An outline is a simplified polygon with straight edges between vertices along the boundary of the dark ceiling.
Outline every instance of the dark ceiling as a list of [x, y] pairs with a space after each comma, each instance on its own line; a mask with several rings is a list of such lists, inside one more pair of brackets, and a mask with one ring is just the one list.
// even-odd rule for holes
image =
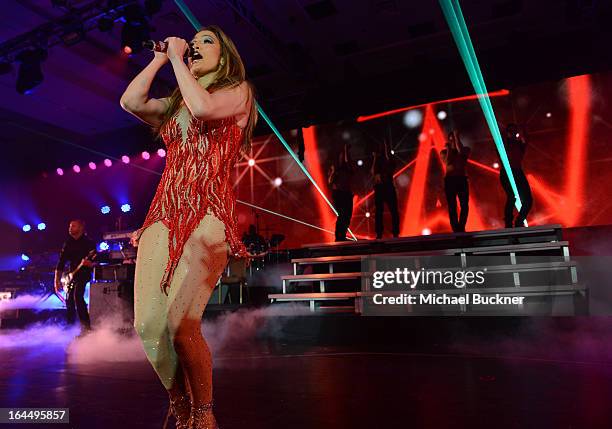
[[[280, 129], [344, 119], [418, 103], [472, 93], [467, 76], [436, 0], [185, 0], [202, 24], [217, 23], [234, 39], [245, 61], [250, 78], [256, 87], [260, 104]], [[135, 152], [153, 144], [151, 134], [140, 124], [120, 109], [118, 99], [129, 81], [151, 57], [147, 52], [127, 57], [120, 52], [120, 26], [118, 22], [109, 34], [94, 29], [78, 44], [71, 46], [58, 45], [51, 48], [43, 65], [45, 79], [32, 95], [21, 95], [15, 90], [16, 70], [0, 76], [0, 120], [3, 130], [1, 137], [5, 154], [0, 165], [6, 177], [41, 171], [90, 155], [80, 147], [117, 155], [121, 152]], [[582, 0], [461, 0], [461, 4], [487, 84], [490, 90], [608, 69], [610, 65], [610, 1]], [[65, 10], [53, 6], [50, 0], [3, 0], [0, 18], [0, 43], [65, 14]], [[151, 18], [157, 40], [174, 34], [188, 39], [194, 32], [173, 1], [165, 0], [161, 11]], [[169, 67], [162, 75], [156, 90], [161, 95], [175, 84]], [[94, 0], [72, 0], [73, 6], [86, 5]], [[259, 133], [268, 133], [260, 122]]]

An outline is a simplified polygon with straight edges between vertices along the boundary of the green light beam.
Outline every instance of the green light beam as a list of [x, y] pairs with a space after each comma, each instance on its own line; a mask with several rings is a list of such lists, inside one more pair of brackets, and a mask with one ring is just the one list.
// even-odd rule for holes
[[514, 177], [512, 173], [507, 155], [492, 106], [484, 80], [469, 34], [458, 0], [438, 0], [442, 9], [462, 59], [471, 82], [478, 96], [478, 100], [491, 133], [502, 163], [503, 168], [507, 175], [515, 197], [515, 206], [519, 211], [522, 205]]

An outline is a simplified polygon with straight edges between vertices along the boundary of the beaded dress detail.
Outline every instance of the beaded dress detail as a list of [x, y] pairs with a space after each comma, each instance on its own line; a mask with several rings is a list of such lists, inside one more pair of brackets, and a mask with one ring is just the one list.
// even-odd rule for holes
[[207, 213], [211, 213], [225, 224], [226, 240], [234, 257], [246, 257], [246, 250], [238, 235], [235, 208], [236, 199], [230, 179], [232, 169], [239, 155], [242, 138], [242, 130], [233, 117], [216, 120], [203, 121], [193, 117], [184, 105], [167, 123], [160, 132], [167, 149], [166, 164], [158, 187], [143, 225], [135, 234], [136, 241], [147, 227], [158, 221], [162, 221], [169, 230], [169, 258], [160, 287], [166, 295], [175, 269], [182, 254], [185, 243]]

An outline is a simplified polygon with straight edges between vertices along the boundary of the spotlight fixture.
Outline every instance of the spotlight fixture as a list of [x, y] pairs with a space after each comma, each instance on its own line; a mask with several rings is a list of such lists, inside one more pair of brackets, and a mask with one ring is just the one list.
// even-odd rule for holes
[[164, 157], [166, 156], [166, 152], [165, 149], [161, 148], [157, 150], [157, 152], [158, 156], [163, 158]]
[[100, 251], [105, 251], [109, 249], [109, 244], [105, 241], [101, 242], [100, 242], [98, 247]]
[[106, 214], [110, 213], [110, 207], [107, 205], [103, 206], [102, 206], [100, 210], [102, 214]]
[[66, 21], [63, 25], [63, 31], [60, 37], [63, 43], [67, 46], [71, 46], [76, 44], [83, 40], [85, 36], [85, 31], [82, 23], [78, 17]]
[[150, 155], [149, 152], [145, 151], [143, 151], [141, 155], [144, 160], [146, 160], [150, 159]]
[[424, 228], [421, 233], [423, 235], [431, 235], [432, 233], [431, 229], [429, 228]]
[[252, 158], [251, 157], [248, 161], [248, 165], [251, 167], [255, 165], [255, 160]]
[[104, 161], [104, 165], [107, 167], [111, 167], [112, 165], [112, 161], [109, 159], [105, 159]]
[[62, 168], [58, 168], [57, 167], [56, 172], [59, 176], [61, 176], [65, 173], [64, 172]]
[[283, 182], [281, 177], [276, 177], [273, 181], [273, 185], [277, 187], [281, 186]]
[[[140, 52], [143, 49], [142, 42], [150, 39], [149, 24], [142, 8], [139, 4], [133, 4], [125, 7], [125, 16], [126, 22], [123, 27], [121, 34], [121, 45], [127, 54]], [[129, 47], [129, 52], [125, 49]]]
[[372, 215], [371, 214], [369, 211], [365, 213], [365, 217], [368, 218]]
[[363, 160], [359, 159], [358, 161], [357, 159], [357, 165], [359, 166], [363, 166]]
[[28, 255], [24, 254], [22, 254], [21, 257], [21, 259], [25, 262], [29, 261], [30, 259]]
[[441, 110], [437, 113], [437, 117], [439, 120], [443, 120], [447, 118], [447, 112], [443, 110]]
[[93, 162], [89, 162], [89, 164], [88, 165], [91, 170], [95, 170], [97, 167], [95, 163]]
[[123, 155], [121, 158], [122, 162], [126, 164], [128, 164], [130, 162], [130, 158], [126, 155]]
[[39, 222], [41, 223], [38, 223], [37, 227], [39, 231], [45, 230], [46, 228], [46, 224], [43, 222]]
[[30, 94], [35, 87], [42, 83], [44, 77], [42, 71], [41, 64], [47, 57], [47, 53], [44, 49], [36, 48], [34, 49], [28, 49], [21, 52], [14, 59], [20, 63], [16, 85], [17, 92], [21, 94]]
[[125, 213], [131, 211], [131, 205], [126, 203], [121, 205], [121, 211]]
[[79, 166], [78, 165], [74, 165], [73, 167], [73, 171], [76, 173], [80, 173], [81, 170]]
[[22, 231], [24, 232], [28, 232], [32, 230], [31, 225], [27, 224], [24, 224], [22, 227]]

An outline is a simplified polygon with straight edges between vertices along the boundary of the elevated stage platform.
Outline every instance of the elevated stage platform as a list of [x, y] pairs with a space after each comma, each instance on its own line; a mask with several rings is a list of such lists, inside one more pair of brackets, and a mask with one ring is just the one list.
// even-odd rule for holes
[[[579, 282], [576, 263], [571, 259], [569, 242], [563, 240], [562, 226], [554, 224], [523, 228], [517, 228], [366, 241], [362, 240], [336, 243], [320, 243], [303, 245], [305, 256], [291, 259], [294, 273], [282, 276], [282, 293], [268, 294], [271, 303], [296, 302], [308, 304], [312, 312], [346, 312], [363, 313], [363, 303], [377, 293], [365, 281], [373, 271], [393, 268], [406, 261], [414, 262], [427, 270], [441, 267], [431, 267], [431, 261], [436, 259], [445, 261], [444, 269], [453, 271], [483, 269], [487, 274], [487, 282], [481, 287], [430, 289], [426, 291], [455, 296], [462, 296], [473, 293], [512, 297], [525, 296], [524, 303], [505, 307], [496, 307], [460, 305], [446, 305], [438, 307], [438, 315], [465, 315], [516, 314], [569, 315], [588, 314], [588, 291], [586, 286]], [[414, 306], [408, 311], [423, 315], [420, 306]], [[419, 294], [424, 291], [415, 289], [408, 293]]]

